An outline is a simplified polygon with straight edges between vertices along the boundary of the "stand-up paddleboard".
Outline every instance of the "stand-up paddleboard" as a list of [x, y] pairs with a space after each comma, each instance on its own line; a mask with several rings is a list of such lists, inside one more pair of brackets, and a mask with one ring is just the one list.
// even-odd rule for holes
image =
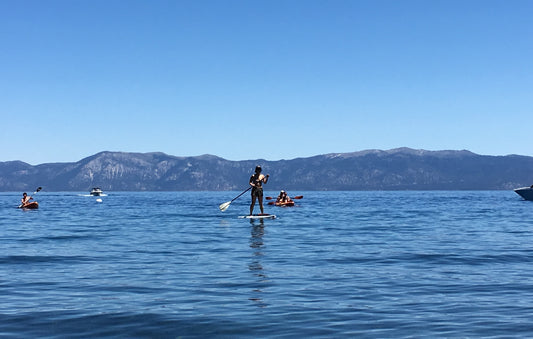
[[253, 215], [239, 216], [239, 218], [254, 219], [275, 219], [276, 217], [275, 215], [271, 214], [255, 214]]

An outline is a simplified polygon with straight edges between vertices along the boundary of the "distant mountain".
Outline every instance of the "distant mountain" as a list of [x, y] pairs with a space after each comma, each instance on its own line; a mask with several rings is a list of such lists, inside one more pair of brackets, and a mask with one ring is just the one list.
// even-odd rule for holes
[[431, 151], [401, 148], [389, 150], [368, 150], [357, 152], [328, 154], [289, 160], [270, 161], [262, 160], [230, 161], [216, 156], [177, 157], [159, 153], [140, 153], [102, 152], [73, 163], [50, 163], [33, 166], [20, 161], [0, 162], [0, 191], [31, 191], [39, 185], [49, 191], [89, 191], [92, 187], [99, 186], [105, 191], [152, 191], [241, 190], [247, 187], [249, 178], [257, 164], [261, 164], [265, 173], [270, 174], [267, 190], [481, 190], [504, 190], [533, 184], [533, 157], [513, 155], [503, 156], [485, 156], [466, 151]]

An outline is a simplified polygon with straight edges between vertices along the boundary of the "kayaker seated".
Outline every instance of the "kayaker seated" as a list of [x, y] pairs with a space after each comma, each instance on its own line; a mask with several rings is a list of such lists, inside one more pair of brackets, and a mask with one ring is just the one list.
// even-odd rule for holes
[[284, 190], [281, 190], [279, 196], [277, 198], [276, 202], [280, 202], [284, 203], [292, 201], [290, 197], [288, 195]]
[[24, 192], [21, 201], [22, 206], [26, 206], [29, 202], [30, 204], [30, 200], [33, 200], [33, 197], [30, 196], [28, 197], [26, 192]]

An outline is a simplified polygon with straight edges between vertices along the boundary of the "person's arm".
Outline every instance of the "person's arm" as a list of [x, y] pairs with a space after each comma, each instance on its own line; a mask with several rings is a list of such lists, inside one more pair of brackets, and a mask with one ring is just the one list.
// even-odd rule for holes
[[265, 185], [268, 181], [269, 175], [268, 173], [267, 175], [263, 177], [263, 183], [265, 183]]

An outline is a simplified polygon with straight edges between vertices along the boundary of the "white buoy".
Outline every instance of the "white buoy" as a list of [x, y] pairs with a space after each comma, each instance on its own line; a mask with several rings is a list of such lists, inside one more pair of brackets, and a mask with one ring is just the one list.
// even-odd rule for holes
[[98, 198], [97, 200], [96, 198], [96, 202], [102, 202], [102, 199]]

